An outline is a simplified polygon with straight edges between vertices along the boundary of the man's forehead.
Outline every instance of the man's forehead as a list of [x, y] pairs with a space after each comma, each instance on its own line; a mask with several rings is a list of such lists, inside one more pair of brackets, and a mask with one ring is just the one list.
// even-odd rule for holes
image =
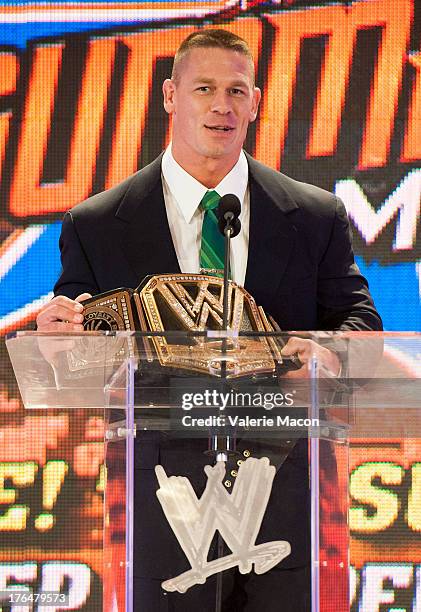
[[243, 84], [254, 80], [254, 67], [251, 59], [238, 51], [215, 47], [203, 47], [190, 49], [182, 60], [182, 68], [180, 73], [187, 72], [192, 79], [210, 82], [215, 82], [219, 79], [224, 78], [235, 80]]

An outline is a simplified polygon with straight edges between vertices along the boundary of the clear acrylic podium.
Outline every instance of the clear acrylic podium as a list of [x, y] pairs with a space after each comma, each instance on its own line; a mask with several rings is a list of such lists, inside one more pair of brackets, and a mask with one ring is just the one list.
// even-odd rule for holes
[[[61, 335], [21, 331], [7, 336], [6, 344], [25, 407], [29, 410], [58, 411], [89, 409], [104, 416], [106, 475], [103, 542], [103, 612], [154, 612], [145, 577], [150, 577], [162, 597], [190, 597], [194, 589], [204, 589], [202, 610], [216, 610], [227, 586], [227, 576], [252, 574], [258, 593], [260, 576], [268, 576], [297, 555], [298, 564], [309, 558], [309, 611], [338, 612], [349, 610], [348, 447], [349, 438], [385, 437], [389, 438], [418, 437], [421, 430], [421, 334], [335, 333], [294, 333], [315, 343], [307, 366], [302, 368], [296, 358], [282, 359], [281, 348], [293, 334], [208, 332], [198, 334], [174, 332], [163, 335], [122, 332], [90, 332]], [[303, 468], [297, 487], [305, 504], [292, 509], [308, 539], [308, 552], [297, 551], [294, 536], [291, 542], [282, 522], [282, 499], [288, 505], [298, 498], [284, 487], [283, 471], [299, 450]], [[333, 350], [340, 358], [341, 370], [336, 376], [323, 365], [323, 350]], [[161, 526], [171, 543], [163, 546], [159, 535]], [[273, 497], [280, 503], [274, 513]]]

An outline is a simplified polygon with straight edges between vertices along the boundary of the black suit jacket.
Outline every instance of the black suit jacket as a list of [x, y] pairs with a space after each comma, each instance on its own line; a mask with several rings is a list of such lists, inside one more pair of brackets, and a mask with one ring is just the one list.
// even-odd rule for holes
[[[250, 205], [249, 248], [245, 287], [284, 330], [381, 330], [381, 320], [375, 309], [365, 281], [354, 262], [348, 218], [342, 202], [332, 194], [314, 186], [298, 182], [261, 164], [247, 155], [249, 167]], [[65, 215], [60, 242], [63, 271], [54, 288], [55, 294], [73, 298], [86, 291], [93, 295], [122, 286], [135, 288], [147, 274], [180, 272], [167, 219], [161, 180], [161, 155], [152, 163], [110, 190], [97, 194], [75, 207]]]

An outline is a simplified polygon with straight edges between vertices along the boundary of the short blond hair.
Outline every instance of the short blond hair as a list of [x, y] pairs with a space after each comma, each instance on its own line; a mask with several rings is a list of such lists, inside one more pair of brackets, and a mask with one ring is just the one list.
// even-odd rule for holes
[[184, 39], [178, 49], [175, 55], [172, 70], [171, 78], [176, 84], [180, 78], [180, 66], [182, 62], [191, 50], [199, 48], [218, 48], [233, 51], [241, 54], [249, 60], [251, 67], [252, 80], [254, 85], [254, 61], [251, 51], [247, 42], [237, 35], [227, 30], [221, 29], [203, 29], [194, 32]]

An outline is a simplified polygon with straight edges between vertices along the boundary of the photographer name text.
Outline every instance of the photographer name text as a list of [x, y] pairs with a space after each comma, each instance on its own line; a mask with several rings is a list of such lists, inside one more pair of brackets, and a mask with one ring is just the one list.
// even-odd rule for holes
[[290, 427], [294, 428], [309, 427], [319, 427], [319, 419], [315, 418], [293, 418], [289, 416], [276, 416], [276, 418], [267, 416], [257, 417], [251, 417], [248, 415], [241, 417], [237, 415], [217, 415], [219, 416], [212, 415], [205, 417], [193, 417], [190, 415], [184, 415], [181, 420], [183, 427], [199, 428], [206, 427], [223, 427], [227, 426], [249, 428], [282, 427]]

